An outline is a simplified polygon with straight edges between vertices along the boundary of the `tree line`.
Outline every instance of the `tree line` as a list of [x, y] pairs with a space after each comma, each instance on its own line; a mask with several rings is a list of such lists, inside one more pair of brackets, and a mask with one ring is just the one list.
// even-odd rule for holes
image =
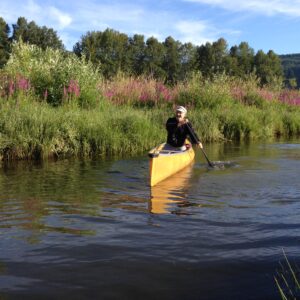
[[289, 54], [287, 55], [281, 55], [279, 56], [281, 60], [283, 68], [284, 76], [286, 85], [292, 88], [294, 88], [300, 85], [300, 54]]
[[[250, 74], [255, 74], [260, 81], [261, 85], [270, 85], [283, 81], [283, 71], [280, 58], [271, 49], [266, 53], [261, 50], [255, 52], [246, 41], [229, 48], [225, 39], [221, 38], [214, 42], [198, 46], [188, 43], [181, 43], [170, 36], [161, 42], [153, 36], [146, 39], [143, 35], [137, 34], [130, 36], [109, 28], [103, 31], [90, 31], [83, 35], [73, 48], [73, 53], [80, 57], [84, 56], [98, 67], [105, 78], [112, 78], [120, 72], [134, 76], [144, 75], [159, 79], [171, 84], [187, 79], [193, 72], [200, 72], [206, 79], [221, 73], [244, 78]], [[43, 49], [49, 47], [66, 51], [62, 41], [54, 30], [45, 26], [40, 27], [33, 21], [29, 22], [23, 17], [19, 17], [16, 23], [12, 25], [12, 29], [0, 16], [0, 67], [4, 66], [9, 57], [11, 44], [21, 38], [24, 42], [37, 45]]]

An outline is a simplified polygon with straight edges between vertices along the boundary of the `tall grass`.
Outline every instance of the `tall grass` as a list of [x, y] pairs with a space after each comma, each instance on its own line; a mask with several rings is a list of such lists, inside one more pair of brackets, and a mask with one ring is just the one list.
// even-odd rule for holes
[[[123, 105], [116, 105], [108, 102], [92, 109], [85, 109], [69, 104], [55, 107], [43, 102], [34, 101], [30, 95], [16, 99], [0, 99], [0, 156], [4, 159], [17, 159], [74, 156], [96, 156], [132, 154], [140, 153], [149, 149], [155, 145], [164, 141], [166, 137], [165, 126], [166, 119], [172, 115], [173, 111], [168, 107], [156, 107], [149, 109], [145, 107], [135, 107]], [[266, 109], [262, 110], [256, 107], [248, 106], [236, 103], [229, 108], [225, 109], [191, 109], [188, 116], [195, 129], [203, 141], [234, 140], [261, 138], [270, 138], [276, 135], [294, 135], [300, 133], [300, 117], [299, 110], [285, 110], [280, 113], [277, 106], [271, 105]]]
[[284, 250], [283, 251], [284, 260], [283, 261], [278, 264], [280, 264], [280, 268], [278, 269], [274, 278], [278, 291], [282, 300], [292, 300], [299, 299], [300, 295], [300, 284], [299, 269], [296, 264], [292, 266], [292, 265], [290, 261], [287, 257]]
[[91, 110], [82, 110], [81, 108], [70, 105], [66, 105], [58, 107], [52, 107], [45, 103], [41, 103], [35, 102], [30, 99], [25, 99], [17, 105], [13, 101], [2, 102], [0, 106], [0, 156], [4, 159], [15, 159], [38, 158], [68, 156], [119, 155], [131, 153], [137, 153], [149, 148], [164, 139], [164, 130], [156, 123], [151, 122], [151, 112], [144, 112], [140, 110], [131, 110], [127, 107], [115, 107], [108, 103], [104, 110], [103, 107]]

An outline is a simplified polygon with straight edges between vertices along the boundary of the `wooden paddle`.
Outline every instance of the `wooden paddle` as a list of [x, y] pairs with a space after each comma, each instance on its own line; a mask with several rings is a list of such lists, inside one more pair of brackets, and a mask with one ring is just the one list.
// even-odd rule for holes
[[[196, 136], [193, 130], [189, 124], [189, 122], [186, 122], [188, 128], [190, 133], [197, 142], [200, 142], [199, 138]], [[200, 148], [202, 151], [207, 161], [209, 166], [213, 168], [214, 166], [207, 156], [203, 148]]]

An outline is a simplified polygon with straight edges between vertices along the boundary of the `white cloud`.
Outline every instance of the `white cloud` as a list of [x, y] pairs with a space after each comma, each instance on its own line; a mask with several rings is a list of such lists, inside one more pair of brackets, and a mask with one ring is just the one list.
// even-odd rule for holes
[[179, 33], [181, 42], [191, 42], [194, 44], [200, 45], [205, 43], [207, 42], [211, 42], [216, 39], [215, 34], [211, 32], [212, 26], [207, 23], [208, 22], [202, 21], [179, 21], [175, 26]]
[[237, 36], [241, 34], [241, 31], [227, 29], [225, 28], [219, 29], [209, 22], [204, 20], [200, 21], [188, 21], [187, 20], [178, 22], [175, 26], [180, 36], [179, 38], [181, 42], [190, 42], [197, 45], [201, 45], [207, 42], [211, 42], [215, 41], [223, 35], [225, 34], [231, 36]]
[[300, 17], [300, 0], [271, 0], [267, 1], [259, 0], [246, 0], [248, 1], [240, 0], [182, 0], [185, 2], [192, 2], [196, 3], [205, 4], [216, 7], [220, 7], [227, 10], [238, 12], [244, 11], [247, 12], [253, 12], [258, 13], [264, 15], [272, 16], [277, 14], [281, 14], [294, 17]]
[[34, 21], [41, 26], [45, 25], [57, 29], [61, 29], [66, 27], [70, 25], [73, 19], [66, 13], [53, 6], [47, 6], [47, 4], [38, 4], [37, 1], [31, 0], [27, 1], [14, 1], [16, 2], [1, 1], [0, 6], [0, 15], [9, 23], [15, 23], [19, 17], [25, 17], [29, 22]]
[[26, 5], [27, 6], [24, 6], [25, 10], [25, 12], [26, 10], [28, 14], [35, 16], [39, 15], [42, 11], [41, 6], [40, 6], [33, 1], [34, 0], [29, 0]]
[[[140, 8], [135, 6], [122, 4], [113, 4], [109, 5], [105, 4], [99, 4], [87, 1], [83, 1], [85, 2], [78, 3], [73, 7], [74, 13], [77, 20], [77, 26], [82, 28], [82, 24], [85, 28], [93, 24], [97, 24], [101, 25], [105, 24], [109, 24], [117, 22], [131, 24], [142, 20], [145, 12]], [[89, 30], [96, 30], [99, 28], [89, 28]]]
[[58, 27], [60, 28], [64, 28], [70, 25], [72, 21], [72, 19], [68, 14], [64, 13], [56, 8], [56, 7], [51, 6], [53, 7], [49, 7], [49, 15], [51, 19], [57, 22], [58, 22]]

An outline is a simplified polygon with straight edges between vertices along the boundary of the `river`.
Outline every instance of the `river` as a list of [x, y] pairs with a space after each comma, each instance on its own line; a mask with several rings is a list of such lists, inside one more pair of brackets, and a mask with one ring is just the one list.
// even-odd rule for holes
[[299, 262], [300, 218], [300, 140], [288, 141], [214, 144], [204, 145], [210, 160], [231, 162], [223, 169], [209, 170], [201, 152], [197, 151], [195, 162], [189, 167], [151, 189], [148, 185], [148, 163], [147, 152], [143, 156], [105, 160], [87, 160], [69, 159], [42, 163], [22, 162], [1, 166], [0, 171], [0, 299], [259, 299], [279, 299], [274, 277], [285, 252], [292, 262]]

